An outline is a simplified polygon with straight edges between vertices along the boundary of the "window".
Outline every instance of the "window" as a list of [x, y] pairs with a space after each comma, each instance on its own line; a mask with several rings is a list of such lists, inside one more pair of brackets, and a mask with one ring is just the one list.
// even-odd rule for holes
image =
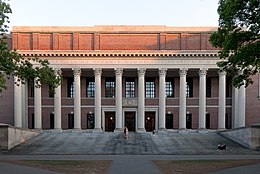
[[86, 87], [87, 91], [87, 97], [90, 98], [94, 98], [95, 94], [95, 83], [94, 79], [87, 79], [87, 85], [86, 83], [87, 89]]
[[193, 97], [193, 78], [187, 78], [186, 83], [186, 97]]
[[211, 78], [206, 78], [206, 97], [211, 97]]
[[105, 91], [105, 97], [115, 97], [115, 83], [114, 78], [106, 78]]
[[166, 79], [165, 88], [166, 97], [174, 97], [174, 80], [172, 79]]
[[67, 97], [72, 98], [74, 97], [74, 78], [68, 78], [67, 85]]
[[136, 79], [132, 78], [127, 78], [126, 81], [126, 88], [125, 86], [126, 90], [126, 98], [134, 98], [135, 96], [135, 81], [134, 80]]
[[146, 84], [146, 97], [149, 98], [154, 98], [155, 96], [155, 83], [153, 79], [147, 79]]

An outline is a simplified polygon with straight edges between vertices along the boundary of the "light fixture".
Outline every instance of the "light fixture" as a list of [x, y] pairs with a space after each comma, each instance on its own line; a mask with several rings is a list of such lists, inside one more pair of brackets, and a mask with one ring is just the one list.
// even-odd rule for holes
[[147, 120], [150, 120], [150, 117], [147, 117]]
[[110, 120], [113, 120], [113, 117], [110, 117]]

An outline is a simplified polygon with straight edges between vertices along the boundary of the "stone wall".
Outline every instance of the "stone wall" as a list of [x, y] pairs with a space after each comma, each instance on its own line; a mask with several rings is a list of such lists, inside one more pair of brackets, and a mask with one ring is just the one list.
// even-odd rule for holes
[[223, 135], [223, 136], [232, 140], [250, 149], [255, 150], [260, 150], [260, 124], [256, 124], [258, 125], [252, 125], [248, 127], [239, 128], [230, 130], [219, 131], [219, 134]]
[[30, 130], [26, 130], [8, 125], [6, 124], [1, 124], [0, 122], [0, 150], [9, 150], [17, 145], [18, 145], [39, 134], [39, 132], [38, 131]]

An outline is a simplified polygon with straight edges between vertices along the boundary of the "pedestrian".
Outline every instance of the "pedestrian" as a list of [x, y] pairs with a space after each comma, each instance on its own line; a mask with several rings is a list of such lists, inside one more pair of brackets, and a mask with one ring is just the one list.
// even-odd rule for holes
[[128, 128], [126, 126], [124, 129], [124, 138], [127, 139], [128, 139]]

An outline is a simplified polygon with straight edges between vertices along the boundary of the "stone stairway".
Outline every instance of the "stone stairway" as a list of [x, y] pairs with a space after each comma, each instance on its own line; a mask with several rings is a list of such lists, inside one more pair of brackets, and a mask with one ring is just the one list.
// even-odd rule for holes
[[[238, 144], [223, 137], [214, 132], [209, 132], [199, 133], [191, 131], [187, 131], [178, 133], [172, 132], [157, 133], [153, 136], [152, 133], [138, 133], [130, 132], [128, 140], [124, 138], [123, 133], [115, 132], [90, 133], [86, 132], [64, 132], [60, 133], [47, 131], [42, 133], [39, 135], [12, 149], [6, 153], [13, 154], [74, 154], [78, 155], [85, 154], [116, 155], [152, 155], [163, 154], [167, 155], [192, 154], [260, 154], [259, 152], [250, 150], [243, 147]], [[227, 144], [227, 150], [218, 150], [217, 145], [221, 142]]]

